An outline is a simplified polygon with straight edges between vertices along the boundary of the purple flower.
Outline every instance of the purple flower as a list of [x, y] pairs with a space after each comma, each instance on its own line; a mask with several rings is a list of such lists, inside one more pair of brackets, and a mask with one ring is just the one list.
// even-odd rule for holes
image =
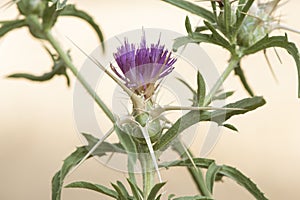
[[173, 65], [176, 61], [176, 59], [171, 57], [171, 52], [165, 49], [164, 45], [160, 45], [160, 40], [155, 44], [151, 44], [151, 46], [147, 48], [145, 34], [143, 31], [143, 35], [139, 46], [132, 44], [128, 43], [128, 39], [125, 38], [123, 45], [118, 48], [116, 53], [113, 54], [114, 57], [118, 65], [119, 69], [117, 69], [111, 65], [111, 67], [115, 74], [123, 80], [128, 88], [129, 88], [139, 95], [143, 96], [147, 99], [152, 96], [155, 90], [155, 85], [156, 81], [166, 76], [171, 73], [174, 68]]

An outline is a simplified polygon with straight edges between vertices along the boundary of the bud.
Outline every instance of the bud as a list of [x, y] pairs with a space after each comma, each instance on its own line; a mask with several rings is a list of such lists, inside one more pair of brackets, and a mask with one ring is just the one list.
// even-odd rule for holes
[[247, 47], [251, 46], [271, 32], [275, 29], [278, 28], [279, 22], [279, 20], [274, 16], [274, 12], [275, 12], [279, 5], [280, 0], [274, 0], [264, 3], [260, 3], [256, 1], [252, 4], [252, 6], [248, 12], [246, 17], [238, 33], [237, 38], [237, 42], [240, 46]]
[[20, 0], [19, 2], [18, 0], [17, 6], [21, 14], [26, 15], [26, 16], [31, 14], [38, 15], [40, 17], [42, 16], [48, 2], [47, 0]]

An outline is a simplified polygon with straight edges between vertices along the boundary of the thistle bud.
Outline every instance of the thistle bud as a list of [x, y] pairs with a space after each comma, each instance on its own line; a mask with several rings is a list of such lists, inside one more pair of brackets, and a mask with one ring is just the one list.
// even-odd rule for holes
[[42, 16], [48, 2], [47, 0], [20, 0], [19, 2], [18, 0], [17, 6], [21, 14], [26, 15], [26, 16], [31, 14], [38, 15], [40, 17]]
[[279, 22], [273, 15], [277, 8], [280, 1], [281, 0], [274, 0], [266, 3], [260, 3], [256, 1], [252, 4], [252, 6], [248, 12], [246, 17], [238, 33], [237, 38], [237, 42], [240, 46], [247, 47], [248, 47], [254, 44], [258, 41], [260, 40], [272, 31], [278, 26]]

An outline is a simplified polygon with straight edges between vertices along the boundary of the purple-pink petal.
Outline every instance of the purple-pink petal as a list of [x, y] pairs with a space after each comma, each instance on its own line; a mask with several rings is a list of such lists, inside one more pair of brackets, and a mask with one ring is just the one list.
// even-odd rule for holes
[[[126, 86], [134, 90], [141, 87], [145, 90], [148, 84], [155, 84], [156, 81], [166, 76], [171, 73], [174, 68], [173, 66], [176, 61], [176, 58], [172, 58], [168, 50], [165, 50], [164, 46], [160, 44], [160, 40], [155, 44], [151, 44], [150, 47], [147, 47], [146, 40], [144, 32], [139, 46], [137, 47], [133, 44], [129, 44], [127, 39], [124, 40], [124, 44], [118, 48], [116, 53], [113, 54], [114, 57], [120, 69], [120, 72], [113, 67], [112, 68], [116, 75], [120, 77], [125, 82]], [[119, 73], [122, 72], [122, 74]]]

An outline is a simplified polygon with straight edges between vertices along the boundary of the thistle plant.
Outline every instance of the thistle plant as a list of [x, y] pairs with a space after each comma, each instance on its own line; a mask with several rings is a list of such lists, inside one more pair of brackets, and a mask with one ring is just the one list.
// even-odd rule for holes
[[[46, 81], [57, 75], [65, 75], [69, 86], [69, 70], [74, 75], [92, 97], [102, 111], [112, 123], [110, 130], [101, 138], [96, 138], [90, 134], [82, 133], [88, 144], [77, 148], [72, 154], [65, 159], [61, 169], [54, 176], [52, 180], [52, 200], [61, 200], [62, 188], [82, 188], [96, 191], [115, 199], [121, 200], [134, 199], [138, 200], [145, 199], [149, 200], [170, 199], [182, 200], [187, 199], [214, 199], [213, 187], [215, 182], [228, 178], [232, 179], [247, 190], [257, 199], [267, 199], [254, 182], [237, 169], [226, 165], [217, 165], [215, 161], [210, 159], [195, 157], [186, 145], [181, 141], [180, 136], [188, 128], [195, 124], [205, 121], [213, 122], [219, 125], [237, 131], [235, 127], [226, 121], [232, 117], [252, 111], [264, 105], [266, 101], [261, 97], [255, 96], [247, 82], [241, 66], [241, 61], [245, 56], [274, 47], [284, 48], [294, 57], [298, 71], [298, 78], [300, 78], [300, 60], [298, 51], [295, 45], [287, 40], [287, 36], [268, 36], [272, 31], [279, 28], [294, 30], [282, 25], [272, 15], [281, 1], [276, 0], [265, 3], [257, 3], [252, 0], [242, 0], [230, 2], [229, 0], [211, 1], [211, 11], [192, 3], [182, 0], [162, 0], [184, 9], [203, 18], [205, 23], [193, 30], [188, 16], [185, 23], [188, 35], [176, 39], [173, 46], [173, 52], [162, 44], [159, 37], [157, 43], [149, 44], [146, 37], [146, 30], [141, 30], [141, 40], [140, 44], [131, 43], [126, 37], [122, 44], [115, 51], [109, 68], [104, 67], [100, 62], [86, 54], [91, 61], [95, 64], [123, 90], [131, 101], [132, 108], [127, 116], [119, 116], [110, 109], [79, 72], [72, 61], [69, 50], [64, 50], [52, 33], [52, 29], [59, 17], [68, 16], [78, 17], [86, 21], [96, 32], [102, 43], [103, 39], [101, 30], [89, 14], [65, 2], [42, 0], [21, 0], [10, 2], [16, 4], [20, 15], [17, 19], [1, 22], [0, 33], [0, 38], [17, 28], [26, 27], [35, 38], [46, 43], [46, 50], [51, 57], [53, 62], [52, 70], [41, 76], [23, 73], [11, 74], [8, 78], [23, 78], [35, 81]], [[230, 52], [229, 64], [209, 92], [204, 78], [200, 71], [197, 72], [197, 89], [182, 80], [181, 81], [191, 92], [192, 101], [190, 106], [177, 105], [173, 106], [159, 104], [155, 97], [163, 83], [163, 79], [168, 77], [178, 66], [176, 51], [190, 43], [208, 43], [222, 47]], [[119, 153], [127, 156], [127, 162], [128, 176], [126, 185], [120, 181], [110, 187], [83, 181], [75, 182], [65, 185], [64, 181], [67, 175], [75, 171], [84, 162], [90, 158], [103, 156], [109, 153]], [[161, 192], [163, 187], [166, 183], [160, 173], [160, 168], [170, 169], [174, 167], [184, 167], [188, 169], [199, 191], [196, 195], [177, 197], [172, 191]], [[234, 93], [220, 90], [222, 85], [232, 71], [239, 76], [243, 85], [251, 96], [228, 104], [222, 107], [212, 107], [214, 101], [227, 98]], [[169, 148], [179, 154], [179, 159], [169, 162], [159, 162], [160, 155]], [[166, 112], [174, 110], [188, 110], [174, 122], [166, 117]], [[141, 166], [142, 172], [142, 184], [139, 184], [138, 176], [134, 170], [137, 165]], [[105, 140], [113, 134], [117, 134], [118, 142], [110, 143]], [[297, 96], [300, 97], [300, 89]]]

